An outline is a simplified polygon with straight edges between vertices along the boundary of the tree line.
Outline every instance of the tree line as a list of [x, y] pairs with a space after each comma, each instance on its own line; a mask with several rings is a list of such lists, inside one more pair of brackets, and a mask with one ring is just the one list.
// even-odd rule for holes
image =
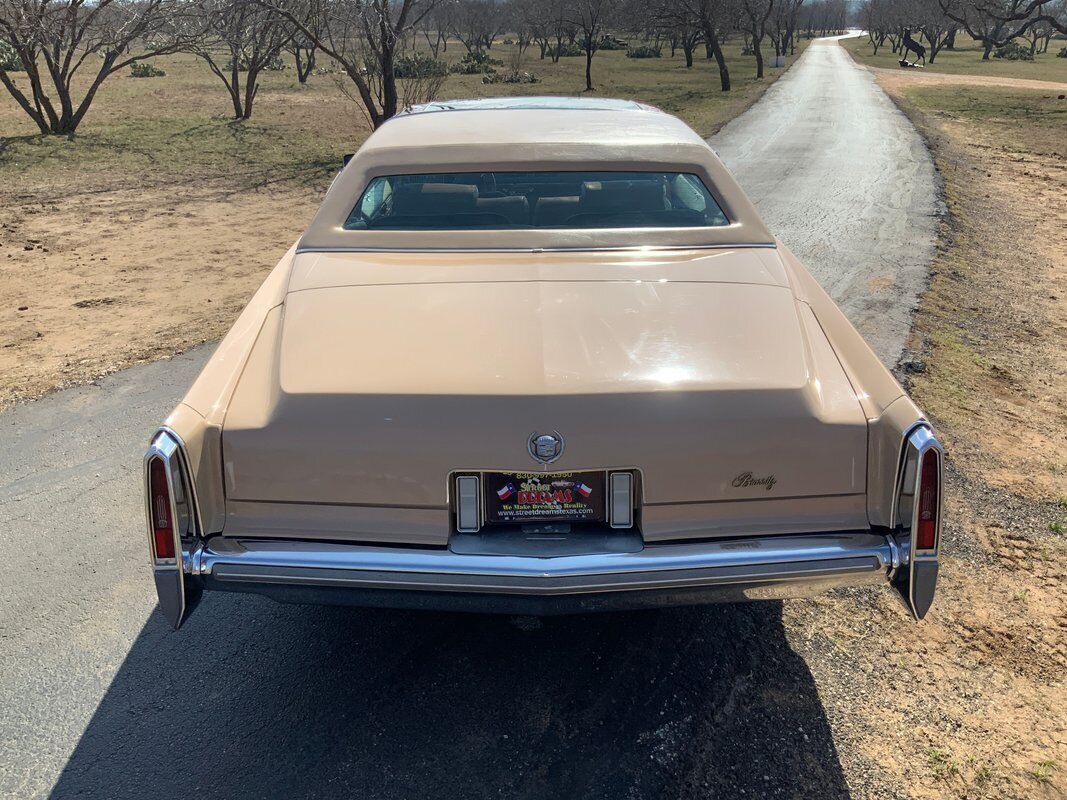
[[[585, 89], [593, 91], [593, 60], [599, 51], [619, 45], [619, 32], [682, 51], [690, 68], [698, 50], [715, 63], [721, 91], [731, 91], [731, 73], [722, 45], [732, 37], [743, 37], [745, 51], [753, 55], [757, 78], [764, 76], [766, 53], [782, 56], [794, 52], [798, 35], [821, 35], [845, 28], [849, 11], [845, 0], [0, 0], [0, 83], [43, 134], [75, 133], [105, 79], [136, 63], [168, 54], [190, 53], [201, 59], [226, 88], [236, 120], [252, 116], [262, 72], [277, 65], [284, 51], [295, 60], [298, 80], [304, 82], [315, 68], [317, 55], [326, 55], [341, 73], [342, 89], [357, 102], [375, 129], [408, 104], [433, 99], [442, 79], [424, 76], [410, 67], [415, 50], [428, 51], [434, 62], [451, 42], [482, 58], [506, 32], [513, 34], [520, 55], [533, 46], [542, 60], [581, 53], [585, 59]], [[901, 20], [921, 22], [940, 15], [921, 29], [940, 41], [950, 25], [991, 43], [1020, 36], [1041, 23], [1063, 33], [1063, 0], [868, 0], [862, 15], [874, 37], [895, 37]]]
[[1067, 34], [1067, 0], [866, 0], [860, 8], [858, 23], [867, 33], [875, 54], [882, 47], [888, 45], [894, 53], [900, 51], [902, 38], [905, 30], [917, 33], [926, 40], [927, 60], [932, 64], [943, 50], [955, 48], [957, 34], [965, 34], [982, 44], [982, 60], [988, 60], [992, 52], [1020, 38], [1029, 40], [1029, 55], [1047, 51], [1050, 40], [1056, 34]]

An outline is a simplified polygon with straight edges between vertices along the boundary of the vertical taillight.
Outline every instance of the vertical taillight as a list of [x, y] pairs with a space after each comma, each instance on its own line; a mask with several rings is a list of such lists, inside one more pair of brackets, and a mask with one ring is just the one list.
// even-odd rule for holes
[[938, 452], [931, 447], [923, 453], [919, 478], [918, 509], [915, 537], [915, 547], [919, 550], [935, 550], [939, 508], [939, 473]]
[[175, 559], [175, 543], [171, 496], [167, 476], [167, 467], [163, 460], [159, 457], [151, 459], [149, 466], [149, 512], [153, 538], [154, 554], [157, 559]]

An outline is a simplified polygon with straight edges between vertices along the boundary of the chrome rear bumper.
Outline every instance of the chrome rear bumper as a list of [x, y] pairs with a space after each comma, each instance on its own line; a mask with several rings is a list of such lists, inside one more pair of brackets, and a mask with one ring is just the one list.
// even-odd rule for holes
[[[748, 538], [690, 543], [648, 545], [635, 552], [612, 552], [554, 556], [469, 554], [445, 549], [419, 549], [293, 541], [232, 539], [216, 536], [183, 553], [182, 570], [188, 597], [198, 597], [200, 589], [246, 592], [268, 595], [282, 601], [538, 614], [575, 613], [599, 610], [804, 596], [837, 586], [893, 582], [907, 560], [907, 547], [890, 536], [864, 531]], [[179, 626], [191, 609], [184, 609], [172, 623]]]

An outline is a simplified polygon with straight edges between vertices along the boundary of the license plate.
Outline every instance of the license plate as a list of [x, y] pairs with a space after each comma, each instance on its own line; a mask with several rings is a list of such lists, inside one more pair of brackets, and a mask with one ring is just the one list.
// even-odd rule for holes
[[488, 524], [539, 522], [604, 522], [606, 515], [605, 472], [545, 473], [491, 473], [483, 473], [486, 519]]

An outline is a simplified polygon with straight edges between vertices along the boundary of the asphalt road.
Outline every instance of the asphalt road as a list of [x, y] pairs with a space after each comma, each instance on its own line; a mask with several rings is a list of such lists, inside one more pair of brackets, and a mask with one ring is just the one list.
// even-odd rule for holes
[[[173, 360], [135, 368], [0, 414], [0, 797], [115, 798], [375, 797], [848, 797], [850, 793], [809, 666], [791, 648], [778, 603], [528, 621], [489, 617], [285, 606], [252, 596], [208, 596], [180, 634], [171, 633], [157, 611], [147, 572], [139, 459], [153, 429], [183, 392], [210, 350], [204, 348]], [[816, 46], [752, 109], [713, 140], [780, 237], [797, 250], [891, 363], [900, 349], [933, 245], [935, 192], [933, 167], [916, 134], [862, 70], [834, 45]]]

